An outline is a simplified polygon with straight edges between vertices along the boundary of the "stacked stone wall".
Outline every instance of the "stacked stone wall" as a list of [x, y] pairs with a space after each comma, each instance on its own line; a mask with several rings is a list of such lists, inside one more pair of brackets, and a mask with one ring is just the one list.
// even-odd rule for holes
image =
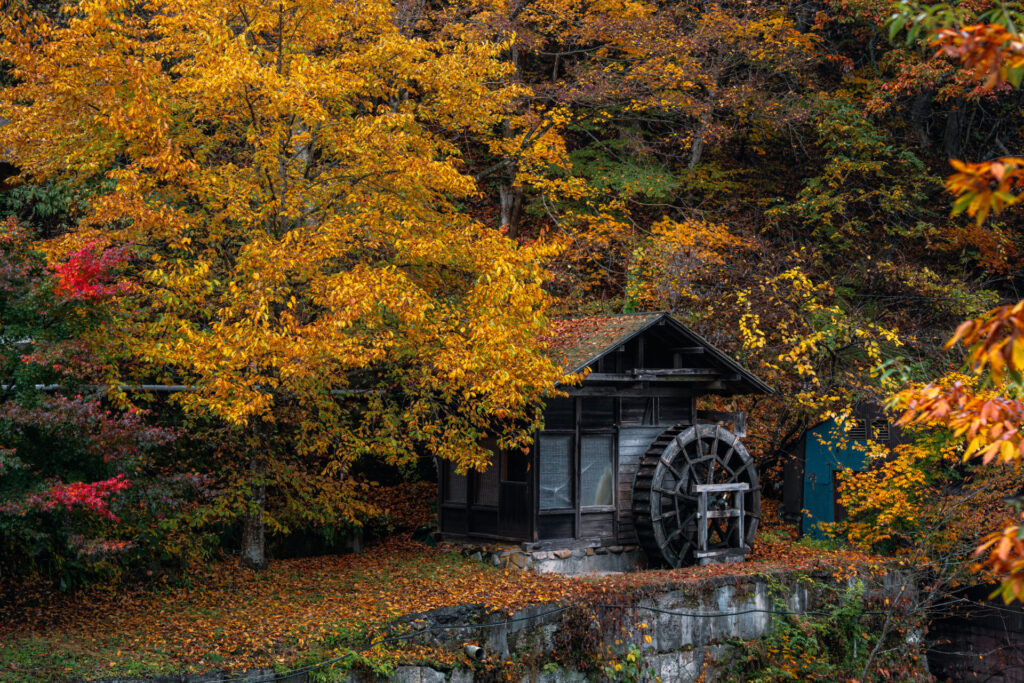
[[645, 560], [639, 547], [634, 545], [623, 545], [544, 549], [533, 549], [520, 545], [498, 544], [461, 544], [456, 546], [464, 556], [499, 567], [532, 570], [539, 573], [554, 573], [570, 575], [603, 574], [634, 571], [645, 566]]

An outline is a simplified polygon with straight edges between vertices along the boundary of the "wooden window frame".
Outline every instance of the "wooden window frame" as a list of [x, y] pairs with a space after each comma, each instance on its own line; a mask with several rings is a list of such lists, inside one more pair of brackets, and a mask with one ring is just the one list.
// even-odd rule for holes
[[441, 465], [439, 474], [441, 482], [439, 498], [441, 506], [451, 509], [454, 508], [461, 508], [468, 511], [470, 498], [470, 478], [469, 474], [465, 475], [466, 479], [465, 496], [465, 500], [460, 501], [452, 500], [448, 500], [449, 488], [448, 478], [453, 474], [454, 463], [448, 460], [439, 458]]
[[[497, 473], [496, 484], [497, 488], [494, 493], [497, 501], [493, 504], [476, 502], [479, 490], [483, 488], [479, 483], [483, 473], [473, 469], [469, 478], [471, 489], [468, 498], [469, 509], [474, 510], [485, 510], [483, 511], [497, 510], [500, 504], [500, 495], [501, 473], [499, 468]], [[496, 468], [500, 467], [500, 462], [492, 462], [491, 466]], [[495, 455], [500, 458], [500, 454]]]
[[[578, 437], [578, 430], [557, 429], [559, 430], [545, 430], [536, 434], [535, 441], [536, 465], [533, 469], [536, 473], [534, 480], [536, 504], [537, 515], [569, 515], [578, 509], [578, 485], [577, 481], [578, 460], [577, 456], [579, 448]], [[541, 508], [541, 500], [540, 479], [542, 475], [541, 471], [542, 467], [540, 456], [540, 439], [546, 436], [568, 436], [574, 439], [570, 455], [570, 507], [560, 508]]]
[[534, 449], [531, 448], [529, 453], [521, 454], [527, 463], [527, 471], [525, 479], [521, 480], [513, 480], [505, 478], [505, 472], [508, 464], [507, 459], [509, 455], [509, 451], [505, 449], [500, 449], [499, 472], [499, 484], [529, 484], [531, 479], [531, 472], [533, 468], [533, 457]]
[[581, 513], [613, 512], [617, 510], [618, 498], [617, 488], [618, 480], [618, 426], [607, 429], [595, 429], [581, 430], [577, 450], [577, 459], [576, 487], [582, 494], [582, 442], [584, 436], [609, 436], [611, 441], [611, 469], [613, 478], [612, 487], [612, 504], [584, 506], [577, 497], [576, 504]]

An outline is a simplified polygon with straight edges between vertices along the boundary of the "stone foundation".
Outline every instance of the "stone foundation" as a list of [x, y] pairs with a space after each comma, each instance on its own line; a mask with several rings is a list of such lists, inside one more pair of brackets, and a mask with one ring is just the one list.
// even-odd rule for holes
[[520, 545], [506, 544], [451, 544], [450, 548], [461, 552], [464, 556], [499, 567], [534, 571], [538, 573], [553, 573], [571, 575], [603, 574], [629, 572], [646, 567], [646, 558], [638, 546], [630, 545], [542, 549], [532, 548], [527, 544]]

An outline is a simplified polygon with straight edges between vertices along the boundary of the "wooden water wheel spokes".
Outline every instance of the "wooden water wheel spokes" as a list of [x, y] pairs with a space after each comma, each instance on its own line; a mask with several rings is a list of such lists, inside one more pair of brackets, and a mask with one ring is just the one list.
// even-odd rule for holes
[[743, 445], [733, 433], [718, 425], [703, 424], [690, 427], [675, 427], [662, 434], [645, 453], [634, 483], [633, 506], [639, 539], [649, 558], [676, 567], [695, 562], [741, 560], [749, 550], [755, 536], [760, 513], [760, 493], [757, 473], [752, 460]]

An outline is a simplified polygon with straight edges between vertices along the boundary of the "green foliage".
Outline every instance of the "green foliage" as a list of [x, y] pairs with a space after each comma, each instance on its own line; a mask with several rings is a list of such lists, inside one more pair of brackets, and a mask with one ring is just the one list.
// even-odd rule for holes
[[671, 199], [680, 185], [669, 167], [661, 163], [655, 158], [636, 153], [634, 141], [623, 137], [593, 143], [573, 151], [569, 154], [574, 174], [587, 178], [594, 189], [613, 191], [623, 197], [635, 197], [663, 201]]
[[[391, 664], [361, 650], [342, 648], [332, 659], [341, 657], [339, 661], [321, 667], [309, 672], [310, 679], [316, 683], [342, 683], [351, 680], [351, 670], [356, 669], [370, 674], [379, 680], [388, 680], [394, 668]], [[317, 648], [320, 657], [324, 657], [327, 651]], [[311, 661], [312, 665], [320, 664], [320, 661]]]
[[817, 550], [826, 551], [830, 551], [840, 549], [845, 545], [831, 538], [816, 538], [808, 535], [804, 535], [796, 541], [797, 545]]
[[825, 162], [816, 174], [804, 180], [803, 187], [793, 201], [774, 207], [765, 213], [779, 227], [799, 228], [817, 238], [828, 249], [842, 251], [861, 251], [875, 248], [879, 239], [917, 239], [924, 235], [931, 221], [938, 217], [930, 210], [924, 209], [941, 189], [938, 179], [928, 173], [922, 161], [910, 150], [897, 144], [852, 100], [843, 96], [823, 97], [814, 100], [816, 143]]
[[[734, 642], [736, 655], [729, 673], [731, 679], [753, 683], [772, 683], [784, 681], [837, 681], [857, 677], [864, 668], [878, 639], [877, 630], [869, 616], [864, 583], [858, 581], [838, 595], [827, 616], [772, 615], [772, 629], [762, 638], [751, 641]], [[786, 604], [777, 601], [775, 609], [786, 610]], [[890, 662], [875, 663], [874, 669], [886, 667]], [[812, 589], [819, 590], [824, 587], [813, 583]]]
[[655, 670], [646, 660], [643, 650], [635, 643], [630, 643], [625, 652], [605, 665], [604, 674], [610, 680], [623, 683], [627, 682], [632, 683], [655, 680]]
[[43, 237], [53, 237], [65, 233], [73, 226], [77, 215], [84, 208], [84, 204], [95, 191], [95, 183], [73, 183], [65, 181], [52, 181], [40, 184], [30, 183], [22, 183], [7, 191], [0, 193], [0, 220], [13, 216], [21, 224]]
[[[1024, 14], [1019, 3], [998, 1], [992, 3], [992, 7], [978, 14], [976, 3], [961, 2], [953, 3], [922, 3], [917, 0], [900, 0], [893, 9], [893, 13], [888, 17], [885, 23], [889, 40], [894, 41], [901, 32], [906, 31], [904, 41], [908, 46], [940, 29], [979, 23], [995, 24], [1015, 32], [1017, 27], [1024, 25]], [[1019, 88], [1021, 75], [1017, 75], [1017, 81], [1013, 86]]]
[[712, 160], [703, 162], [692, 168], [681, 169], [678, 174], [678, 179], [680, 190], [692, 196], [693, 200], [709, 202], [714, 207], [722, 206], [727, 199], [738, 197], [749, 191], [750, 174], [741, 169], [726, 168], [720, 163]]
[[[0, 671], [0, 683], [22, 683], [26, 681], [34, 681], [83, 678], [86, 672], [97, 674], [110, 670], [112, 661], [116, 660], [117, 670], [121, 676], [135, 678], [163, 676], [180, 673], [180, 669], [175, 661], [164, 653], [153, 649], [143, 652], [135, 652], [126, 641], [110, 642], [107, 647], [89, 652], [68, 652], [55, 649], [53, 641], [42, 637], [33, 637], [0, 641], [0, 660], [6, 664]], [[49, 675], [41, 675], [39, 662], [44, 662]]]

